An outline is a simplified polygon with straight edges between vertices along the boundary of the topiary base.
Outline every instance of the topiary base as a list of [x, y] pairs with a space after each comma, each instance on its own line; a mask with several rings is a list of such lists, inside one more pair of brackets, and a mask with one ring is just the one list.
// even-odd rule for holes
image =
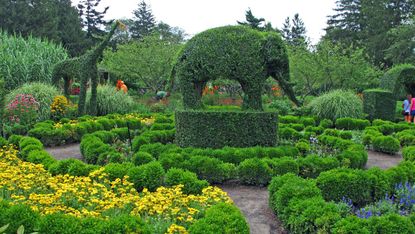
[[393, 121], [395, 117], [396, 104], [396, 100], [394, 96], [391, 92], [384, 90], [376, 89], [367, 90], [363, 91], [363, 105], [364, 113], [368, 115], [369, 120], [373, 121], [375, 119], [380, 119]]
[[183, 110], [176, 111], [175, 117], [176, 121], [176, 133], [175, 140], [178, 145], [182, 147], [215, 148], [221, 148], [226, 146], [235, 147], [271, 146], [275, 146], [277, 142], [277, 131], [278, 117], [277, 113], [271, 112], [255, 112], [233, 111], [229, 112], [211, 111]]

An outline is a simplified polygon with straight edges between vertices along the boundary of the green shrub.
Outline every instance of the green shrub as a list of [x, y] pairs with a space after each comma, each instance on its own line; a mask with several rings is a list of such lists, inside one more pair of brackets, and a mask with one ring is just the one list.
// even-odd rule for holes
[[384, 135], [380, 132], [376, 130], [370, 129], [366, 129], [363, 134], [362, 136], [362, 140], [364, 145], [369, 146], [373, 144], [373, 140], [378, 137], [383, 136]]
[[393, 154], [397, 153], [400, 149], [400, 143], [396, 138], [389, 136], [380, 136], [373, 139], [373, 146], [374, 150], [381, 152], [387, 153], [389, 154]]
[[2, 146], [7, 146], [9, 143], [5, 138], [1, 137], [0, 138], [0, 148], [4, 147]]
[[155, 159], [151, 154], [144, 152], [140, 152], [140, 151], [136, 153], [135, 153], [132, 158], [132, 163], [133, 161], [134, 165], [139, 166], [156, 160]]
[[278, 134], [281, 139], [291, 140], [296, 141], [297, 141], [304, 137], [303, 136], [301, 133], [292, 128], [288, 127], [283, 127], [278, 130]]
[[181, 168], [190, 168], [183, 164], [187, 159], [183, 154], [175, 153], [165, 153], [160, 156], [158, 161], [162, 164], [163, 168], [167, 170], [174, 167]]
[[268, 106], [268, 108], [276, 111], [280, 115], [286, 115], [291, 111], [292, 105], [290, 101], [286, 99], [275, 99], [277, 100], [273, 100]]
[[363, 169], [366, 165], [368, 158], [368, 154], [366, 150], [362, 145], [354, 144], [348, 147], [342, 152], [338, 155], [337, 154], [337, 159], [340, 161], [343, 166], [347, 166], [351, 168], [359, 169]]
[[296, 124], [300, 123], [300, 118], [297, 116], [289, 115], [285, 115], [287, 116], [279, 116], [279, 122], [285, 124]]
[[402, 152], [402, 153], [404, 160], [409, 161], [410, 161], [414, 162], [415, 160], [415, 146], [408, 146], [410, 147], [405, 147]]
[[332, 229], [331, 229], [333, 234], [369, 234], [371, 233], [367, 227], [368, 224], [366, 219], [362, 219], [355, 216], [348, 216], [347, 218], [341, 219], [334, 225]]
[[332, 157], [323, 158], [316, 155], [310, 155], [304, 158], [300, 158], [298, 162], [299, 166], [299, 173], [302, 177], [309, 178], [316, 178], [322, 172], [330, 170], [336, 168], [338, 168], [340, 165], [339, 161], [336, 158]]
[[283, 175], [287, 173], [299, 174], [299, 166], [296, 160], [292, 158], [288, 157], [283, 157], [281, 158], [276, 158], [272, 159], [266, 158], [261, 160], [265, 162], [266, 162], [270, 169], [271, 169], [273, 177], [274, 176]]
[[318, 97], [311, 102], [310, 105], [313, 114], [317, 116], [320, 119], [329, 119], [336, 122], [336, 119], [348, 117], [353, 118], [359, 118], [363, 117], [363, 106], [362, 102], [358, 96], [354, 93], [350, 91], [335, 90]]
[[53, 176], [57, 175], [61, 175], [68, 174], [69, 169], [72, 164], [75, 164], [79, 162], [79, 160], [77, 159], [64, 159], [66, 160], [55, 161], [54, 163], [49, 166], [48, 170]]
[[321, 191], [324, 198], [328, 201], [341, 201], [345, 197], [351, 199], [355, 204], [360, 205], [364, 205], [367, 203], [372, 201], [371, 192], [370, 182], [367, 178], [365, 172], [360, 170], [346, 169], [334, 169], [334, 170], [323, 172], [317, 177], [316, 182], [317, 185]]
[[136, 191], [140, 191], [145, 188], [146, 188], [151, 191], [154, 191], [163, 184], [163, 180], [165, 173], [165, 172], [162, 166], [159, 162], [152, 162], [136, 167], [131, 167], [128, 171], [127, 175], [129, 176], [130, 180], [130, 181], [134, 183], [134, 187], [138, 190]]
[[240, 147], [265, 146], [275, 146], [277, 138], [277, 114], [269, 112], [252, 112], [236, 111], [232, 112], [208, 111], [177, 111], [175, 115], [176, 121], [176, 133], [175, 140], [178, 145], [182, 147], [221, 148], [225, 146]]
[[51, 86], [51, 75], [54, 64], [67, 58], [67, 53], [63, 47], [40, 39], [31, 37], [25, 38], [18, 36], [9, 35], [4, 31], [0, 33], [0, 61], [2, 61], [2, 65], [0, 68], [0, 75], [5, 81], [8, 90], [15, 89], [25, 84], [32, 82], [43, 82]]
[[413, 223], [411, 222], [409, 218], [395, 214], [388, 214], [390, 215], [386, 215], [378, 217], [372, 217], [372, 218], [368, 220], [369, 225], [368, 225], [370, 233], [389, 234], [410, 234], [414, 233], [415, 227]]
[[228, 234], [232, 234], [236, 233], [241, 234], [246, 234], [250, 233], [248, 224], [239, 209], [230, 204], [220, 203], [207, 209], [204, 217], [198, 220], [193, 224], [189, 227], [189, 233], [194, 234], [215, 234], [219, 233]]
[[8, 233], [12, 233], [16, 231], [19, 227], [23, 225], [25, 229], [25, 231], [30, 232], [31, 232], [35, 231], [36, 227], [37, 221], [39, 218], [39, 214], [31, 209], [29, 206], [24, 205], [20, 204], [16, 204], [11, 206], [4, 210], [2, 210], [2, 214], [0, 216], [0, 226], [3, 226], [9, 224], [9, 226], [7, 230], [12, 232], [6, 232]]
[[[113, 113], [118, 113], [122, 114], [127, 113], [132, 113], [134, 105], [134, 101], [131, 96], [122, 92], [118, 92], [113, 86], [107, 85], [102, 85], [97, 87], [97, 110], [98, 115], [105, 115]], [[87, 94], [87, 110], [91, 110], [90, 106], [90, 95], [91, 97], [90, 90]]]
[[201, 193], [203, 188], [207, 187], [210, 184], [205, 180], [200, 180], [198, 179], [196, 174], [192, 172], [181, 169], [173, 168], [172, 168], [167, 171], [165, 179], [165, 184], [168, 186], [172, 186], [181, 184], [185, 186], [184, 187], [182, 191], [187, 194], [199, 194]]
[[310, 144], [309, 142], [301, 141], [297, 143], [296, 142], [295, 146], [300, 152], [302, 155], [306, 155], [310, 150], [311, 149]]
[[413, 94], [414, 90], [408, 90], [404, 89], [407, 88], [405, 84], [411, 83], [413, 82], [413, 78], [415, 74], [415, 67], [411, 64], [400, 64], [396, 65], [386, 72], [384, 76], [380, 80], [380, 88], [388, 91], [394, 94], [394, 100], [403, 100], [406, 96], [407, 92], [412, 92]]
[[55, 163], [56, 160], [48, 153], [46, 151], [42, 150], [36, 150], [32, 151], [28, 154], [27, 161], [28, 161], [32, 163], [39, 164], [45, 165], [44, 166], [47, 170], [51, 164]]
[[128, 174], [130, 169], [134, 167], [134, 165], [130, 163], [122, 163], [124, 164], [118, 163], [109, 163], [104, 167], [105, 169], [105, 173], [109, 174], [108, 175], [110, 180], [114, 180], [118, 178], [122, 179], [124, 176]]
[[82, 233], [83, 229], [80, 219], [72, 216], [56, 213], [54, 214], [49, 214], [42, 217], [38, 223], [38, 229], [39, 233], [58, 233], [63, 234]]
[[171, 143], [174, 141], [176, 131], [174, 129], [170, 130], [163, 130], [147, 131], [140, 135], [135, 137], [132, 142], [132, 146], [134, 151], [138, 151], [140, 147], [147, 144], [159, 142], [164, 144]]
[[370, 122], [367, 120], [362, 119], [344, 118], [338, 118], [335, 123], [337, 129], [354, 130], [362, 130], [369, 126], [370, 126]]
[[333, 121], [329, 119], [322, 119], [320, 122], [319, 126], [320, 126], [326, 129], [326, 128], [330, 128], [334, 126]]
[[210, 183], [222, 183], [226, 180], [229, 179], [230, 175], [229, 166], [218, 159], [214, 158], [211, 158], [203, 156], [194, 156], [185, 162], [185, 168], [197, 174], [199, 179], [206, 180]]
[[402, 147], [403, 146], [407, 146], [414, 145], [415, 143], [415, 131], [412, 129], [407, 129], [409, 130], [404, 130], [396, 133], [395, 136], [399, 141]]
[[145, 224], [139, 217], [123, 214], [114, 217], [108, 220], [104, 227], [104, 229], [102, 233], [149, 233], [149, 232]]
[[385, 90], [377, 89], [370, 90], [366, 90], [363, 92], [364, 108], [364, 113], [367, 114], [370, 120], [379, 119], [389, 120], [393, 121], [395, 117], [396, 103], [396, 99], [394, 93]]
[[237, 168], [238, 174], [238, 176], [241, 182], [248, 185], [258, 185], [263, 186], [268, 184], [271, 179], [273, 173], [269, 166], [268, 167], [267, 163], [260, 159], [256, 158], [251, 158], [253, 159], [247, 159], [240, 164]]
[[8, 138], [9, 144], [12, 144], [16, 146], [20, 146], [19, 145], [20, 140], [25, 136], [17, 135], [12, 135]]
[[38, 120], [42, 121], [43, 120], [47, 120], [51, 117], [50, 107], [52, 103], [55, 96], [61, 95], [60, 91], [54, 86], [49, 84], [39, 83], [27, 83], [22, 86], [12, 91], [6, 95], [6, 103], [10, 103], [18, 94], [28, 94], [33, 96], [39, 104], [39, 108], [37, 112], [38, 116]]

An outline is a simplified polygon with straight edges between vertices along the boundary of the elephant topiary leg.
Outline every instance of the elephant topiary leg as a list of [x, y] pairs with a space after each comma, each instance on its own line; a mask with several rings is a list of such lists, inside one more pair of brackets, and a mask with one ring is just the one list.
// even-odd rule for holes
[[189, 95], [187, 97], [183, 99], [184, 108], [187, 109], [201, 109], [202, 107], [202, 103], [201, 101], [203, 89], [206, 83], [205, 82], [201, 82], [195, 83], [191, 81], [190, 81], [185, 84], [181, 86], [182, 90], [182, 93], [185, 93]]
[[256, 84], [241, 84], [243, 90], [245, 94], [244, 96], [244, 100], [243, 104], [242, 109], [247, 110], [256, 110], [261, 111], [263, 110], [262, 103], [261, 93], [262, 89], [262, 84], [254, 83]]

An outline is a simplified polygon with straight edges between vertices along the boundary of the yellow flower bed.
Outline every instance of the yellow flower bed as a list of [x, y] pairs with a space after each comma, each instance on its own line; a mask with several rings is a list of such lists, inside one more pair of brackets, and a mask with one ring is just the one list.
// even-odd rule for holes
[[208, 187], [204, 189], [201, 195], [187, 195], [182, 193], [182, 185], [170, 188], [160, 187], [154, 192], [150, 192], [145, 188], [140, 194], [133, 188], [133, 184], [129, 182], [127, 176], [122, 179], [110, 181], [103, 168], [92, 172], [88, 177], [77, 177], [66, 175], [51, 176], [41, 165], [21, 161], [17, 156], [18, 152], [12, 147], [0, 149], [0, 198], [8, 200], [15, 204], [20, 203], [29, 205], [32, 209], [44, 214], [60, 212], [78, 217], [85, 217], [89, 216], [107, 218], [112, 212], [129, 210], [130, 214], [144, 217], [156, 217], [170, 220], [175, 224], [169, 227], [169, 233], [187, 233], [181, 225], [186, 225], [191, 223], [200, 216], [200, 212], [215, 204], [220, 202], [233, 203], [226, 193], [216, 187]]
[[[127, 120], [132, 120], [130, 119], [138, 120], [143, 124], [147, 126], [151, 126], [154, 123], [155, 119], [154, 117], [148, 117], [148, 118], [140, 116], [139, 114], [128, 114], [124, 115], [116, 117], [116, 119]], [[58, 122], [54, 124], [55, 129], [56, 128], [62, 128], [64, 124], [62, 122]], [[78, 121], [76, 120], [72, 120], [68, 123], [72, 126], [74, 126], [78, 124]], [[97, 121], [95, 120], [89, 120], [92, 121]]]

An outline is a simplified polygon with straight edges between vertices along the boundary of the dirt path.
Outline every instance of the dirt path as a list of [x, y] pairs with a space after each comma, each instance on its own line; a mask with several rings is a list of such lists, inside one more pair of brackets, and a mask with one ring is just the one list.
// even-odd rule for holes
[[82, 153], [81, 155], [80, 149], [80, 145], [78, 144], [69, 144], [67, 145], [55, 147], [45, 148], [45, 150], [51, 154], [54, 158], [58, 160], [62, 160], [72, 158], [83, 160]]
[[286, 233], [283, 228], [281, 223], [269, 207], [268, 201], [269, 199], [269, 194], [267, 188], [253, 187], [237, 185], [222, 185], [221, 188], [231, 197], [235, 204], [243, 213], [247, 219], [250, 226], [250, 230], [251, 234], [284, 234]]
[[401, 155], [400, 154], [392, 155], [382, 153], [368, 150], [368, 161], [366, 165], [366, 168], [370, 168], [376, 166], [382, 169], [385, 169], [396, 166], [403, 160]]

